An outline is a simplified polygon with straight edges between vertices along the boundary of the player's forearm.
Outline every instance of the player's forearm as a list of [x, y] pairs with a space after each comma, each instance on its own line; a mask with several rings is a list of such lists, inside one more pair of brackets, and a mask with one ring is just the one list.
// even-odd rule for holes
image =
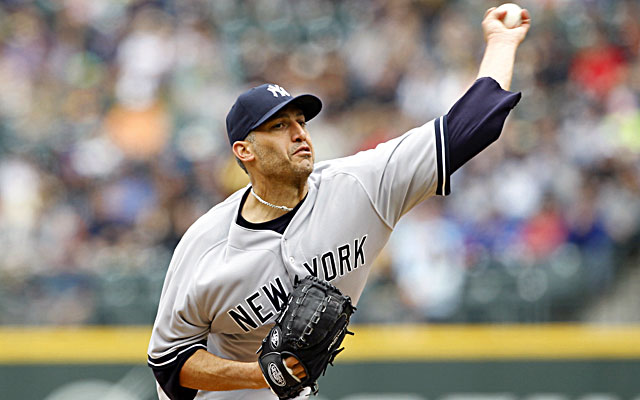
[[202, 349], [194, 353], [185, 363], [180, 372], [180, 385], [188, 388], [211, 391], [220, 391], [244, 389], [259, 389], [268, 387], [257, 362], [242, 362], [224, 359], [216, 356]]
[[498, 82], [502, 89], [509, 91], [513, 74], [516, 51], [519, 44], [508, 41], [494, 40], [487, 43], [484, 55], [479, 68], [478, 78], [486, 77], [490, 77]]

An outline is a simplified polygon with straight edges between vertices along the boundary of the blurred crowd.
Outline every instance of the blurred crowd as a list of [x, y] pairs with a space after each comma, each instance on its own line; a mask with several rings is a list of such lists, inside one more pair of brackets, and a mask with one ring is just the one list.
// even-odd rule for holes
[[[248, 181], [230, 155], [223, 119], [238, 93], [263, 82], [279, 83], [292, 93], [313, 92], [323, 99], [325, 109], [309, 126], [320, 161], [370, 148], [446, 112], [475, 79], [484, 44], [480, 23], [485, 10], [498, 2], [426, 0], [405, 1], [253, 0], [157, 0], [0, 0], [0, 305], [0, 324], [151, 324], [172, 250], [191, 222]], [[404, 217], [376, 264], [355, 317], [360, 322], [436, 321], [441, 322], [535, 322], [580, 319], [580, 311], [612, 288], [623, 271], [638, 270], [640, 226], [640, 1], [524, 0], [519, 3], [530, 10], [534, 26], [519, 51], [512, 90], [523, 92], [523, 99], [510, 116], [500, 140], [453, 175], [451, 196], [427, 201]]]

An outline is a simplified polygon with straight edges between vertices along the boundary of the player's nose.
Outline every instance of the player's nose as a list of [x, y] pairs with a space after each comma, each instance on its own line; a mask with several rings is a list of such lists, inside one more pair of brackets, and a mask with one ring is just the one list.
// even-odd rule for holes
[[292, 141], [296, 142], [298, 141], [302, 141], [306, 140], [307, 132], [304, 126], [297, 122], [293, 122], [291, 126], [291, 131]]

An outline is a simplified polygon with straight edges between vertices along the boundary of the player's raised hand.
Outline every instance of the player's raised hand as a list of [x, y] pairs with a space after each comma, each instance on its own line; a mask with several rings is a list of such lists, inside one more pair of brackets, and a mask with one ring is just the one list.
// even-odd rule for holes
[[485, 40], [488, 44], [491, 41], [499, 41], [510, 42], [518, 45], [524, 40], [531, 24], [530, 13], [525, 9], [521, 9], [521, 18], [522, 22], [520, 26], [509, 28], [504, 24], [504, 21], [507, 11], [499, 11], [495, 6], [486, 11], [482, 24]]

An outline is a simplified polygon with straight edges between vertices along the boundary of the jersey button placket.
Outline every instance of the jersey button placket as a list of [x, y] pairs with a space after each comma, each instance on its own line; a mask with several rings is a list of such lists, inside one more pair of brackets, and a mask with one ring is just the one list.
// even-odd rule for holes
[[282, 244], [282, 252], [283, 260], [288, 260], [291, 267], [295, 266], [295, 259], [293, 256], [289, 255], [290, 253], [289, 249], [287, 249], [287, 238], [283, 238]]

